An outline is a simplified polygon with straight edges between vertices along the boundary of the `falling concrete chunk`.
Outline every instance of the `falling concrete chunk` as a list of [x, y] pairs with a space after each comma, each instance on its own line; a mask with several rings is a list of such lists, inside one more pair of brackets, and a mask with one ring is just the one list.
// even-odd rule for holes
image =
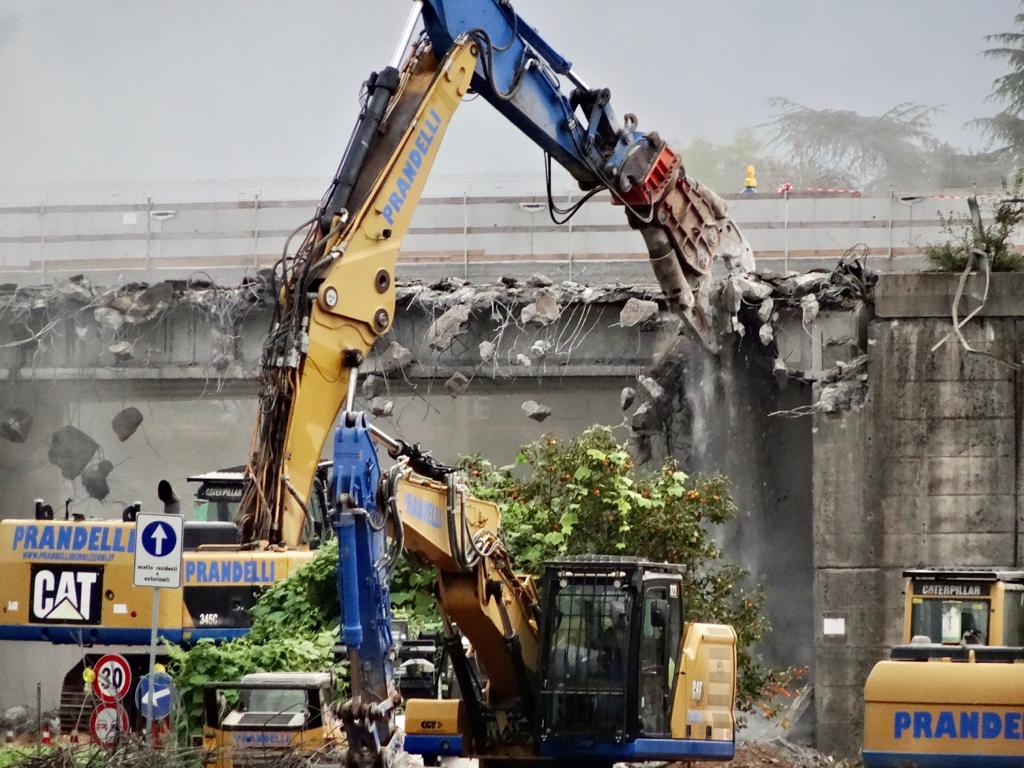
[[111, 344], [107, 347], [110, 352], [113, 353], [118, 362], [123, 362], [133, 358], [133, 344], [127, 341], [122, 340]]
[[737, 275], [730, 278], [733, 284], [742, 298], [747, 301], [753, 303], [758, 303], [771, 296], [774, 289], [770, 284], [757, 279], [748, 275]]
[[636, 390], [631, 387], [624, 387], [620, 393], [620, 408], [624, 411], [631, 407], [636, 397]]
[[525, 324], [533, 324], [543, 327], [555, 322], [560, 316], [561, 309], [555, 297], [549, 292], [544, 292], [538, 295], [536, 301], [524, 307], [521, 312], [521, 321]]
[[494, 358], [496, 350], [496, 345], [490, 341], [484, 341], [479, 343], [479, 353], [480, 359], [484, 362], [491, 362]]
[[110, 492], [110, 488], [105, 475], [98, 467], [90, 467], [82, 472], [81, 479], [82, 484], [89, 496], [100, 501], [104, 500]]
[[657, 381], [650, 377], [641, 375], [638, 379], [639, 383], [653, 400], [661, 400], [665, 395], [665, 390]]
[[516, 360], [517, 364], [525, 368], [528, 368], [532, 366], [532, 360], [526, 355], [521, 353], [516, 355]]
[[93, 315], [95, 322], [102, 328], [111, 331], [117, 331], [125, 322], [124, 314], [113, 307], [100, 307], [94, 310]]
[[530, 346], [530, 354], [533, 359], [541, 360], [545, 358], [552, 346], [552, 344], [549, 340], [538, 339]]
[[376, 397], [371, 400], [370, 405], [371, 413], [378, 417], [389, 417], [393, 412], [394, 406], [394, 402], [383, 397]]
[[782, 358], [776, 358], [773, 365], [773, 375], [778, 386], [782, 389], [786, 388], [789, 378], [788, 369], [785, 362]]
[[773, 342], [774, 338], [774, 331], [773, 326], [769, 323], [763, 323], [759, 329], [759, 338], [762, 345], [767, 346]]
[[15, 443], [24, 443], [31, 431], [33, 423], [33, 417], [24, 409], [17, 407], [11, 407], [0, 413], [0, 434], [6, 439]]
[[758, 319], [763, 323], [765, 323], [771, 320], [774, 310], [774, 301], [771, 297], [766, 298], [760, 305], [757, 312]]
[[463, 332], [471, 314], [471, 307], [467, 305], [457, 305], [450, 308], [433, 322], [427, 332], [425, 337], [430, 347], [439, 351], [447, 349], [455, 338]]
[[363, 379], [362, 386], [363, 397], [370, 400], [379, 396], [385, 391], [385, 382], [384, 378], [375, 374], [369, 374]]
[[107, 459], [103, 459], [97, 463], [97, 469], [105, 478], [113, 471], [114, 467], [113, 463]]
[[553, 285], [553, 281], [545, 275], [537, 273], [535, 273], [527, 279], [526, 283], [529, 287], [540, 288], [548, 287]]
[[412, 361], [412, 353], [406, 348], [397, 342], [392, 340], [383, 350], [379, 356], [380, 365], [384, 373], [388, 374], [397, 372], [407, 367]]
[[818, 300], [813, 294], [808, 294], [802, 298], [800, 302], [802, 313], [802, 324], [806, 327], [810, 326], [817, 317], [820, 307]]
[[141, 324], [155, 319], [169, 308], [173, 300], [173, 286], [167, 282], [162, 282], [148, 288], [137, 295], [125, 314], [125, 318], [129, 324]]
[[86, 304], [92, 301], [95, 295], [91, 282], [83, 275], [74, 275], [58, 287], [58, 290], [65, 299], [83, 304]]
[[528, 400], [522, 403], [522, 408], [528, 417], [537, 422], [542, 422], [551, 415], [551, 408], [532, 400]]
[[654, 417], [654, 413], [650, 403], [643, 403], [635, 411], [631, 419], [631, 425], [632, 431], [638, 435], [652, 435], [658, 433], [658, 428], [657, 423]]
[[120, 441], [124, 442], [132, 436], [141, 424], [143, 420], [143, 415], [136, 407], [128, 407], [117, 413], [112, 420], [111, 425], [114, 432]]
[[725, 281], [722, 296], [722, 305], [724, 310], [731, 315], [738, 313], [742, 306], [742, 295], [734, 280], [730, 280]]
[[455, 372], [444, 384], [446, 390], [452, 398], [456, 398], [462, 395], [467, 389], [469, 382], [468, 378], [460, 372]]
[[659, 309], [657, 302], [634, 298], [630, 298], [623, 307], [619, 316], [619, 322], [620, 326], [628, 328], [650, 322], [658, 317]]
[[51, 443], [48, 453], [48, 458], [50, 462], [61, 469], [63, 477], [67, 479], [73, 479], [81, 474], [88, 465], [98, 448], [97, 443], [85, 433], [73, 426], [68, 425], [57, 430], [51, 437]]

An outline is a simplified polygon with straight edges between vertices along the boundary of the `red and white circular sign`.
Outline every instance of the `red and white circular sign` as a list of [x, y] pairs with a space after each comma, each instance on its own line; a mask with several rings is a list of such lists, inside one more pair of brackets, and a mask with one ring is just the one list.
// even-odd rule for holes
[[116, 654], [109, 654], [101, 657], [97, 662], [94, 668], [96, 674], [93, 684], [93, 689], [96, 696], [106, 703], [114, 703], [121, 700], [128, 694], [132, 680], [131, 671], [128, 663], [124, 657]]
[[104, 746], [112, 746], [116, 744], [119, 734], [128, 733], [129, 729], [129, 721], [127, 711], [122, 707], [110, 704], [101, 704], [94, 709], [90, 719], [90, 731], [94, 740]]

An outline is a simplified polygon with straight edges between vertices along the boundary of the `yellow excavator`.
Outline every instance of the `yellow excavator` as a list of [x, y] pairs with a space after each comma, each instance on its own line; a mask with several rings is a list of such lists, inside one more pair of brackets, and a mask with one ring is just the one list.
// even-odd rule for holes
[[[358, 375], [371, 350], [394, 322], [396, 260], [440, 143], [458, 105], [478, 93], [543, 149], [549, 178], [552, 159], [576, 178], [585, 194], [570, 210], [559, 209], [548, 194], [551, 218], [564, 222], [587, 200], [603, 192], [645, 241], [666, 302], [709, 349], [716, 346], [708, 299], [710, 272], [716, 258], [749, 264], [751, 252], [717, 195], [686, 176], [680, 159], [655, 132], [641, 133], [634, 115], [615, 116], [608, 89], [588, 87], [574, 68], [503, 0], [416, 0], [389, 65], [367, 78], [362, 94], [362, 108], [341, 163], [314, 216], [294, 230], [274, 271], [277, 306], [263, 351], [260, 403], [240, 512], [244, 538], [287, 547], [297, 541], [310, 513], [307, 501], [328, 437], [334, 431], [329, 497], [337, 546], [341, 636], [350, 663], [352, 699], [341, 708], [350, 766], [379, 765], [401, 748], [431, 762], [445, 756], [477, 757], [490, 766], [545, 763], [604, 766], [624, 760], [725, 760], [733, 756], [736, 640], [732, 627], [686, 621], [682, 575], [676, 566], [635, 559], [595, 556], [548, 563], [539, 582], [514, 572], [504, 545], [498, 508], [471, 496], [459, 472], [434, 460], [425, 450], [385, 434], [355, 408]], [[401, 701], [395, 682], [396, 657], [388, 589], [390, 573], [403, 552], [436, 569], [438, 605], [460, 698], [405, 701], [406, 735], [395, 725]], [[378, 461], [378, 444], [395, 462], [387, 469]]]
[[959, 569], [914, 569], [905, 571], [904, 643], [893, 648], [890, 659], [877, 663], [865, 684], [864, 765], [870, 768], [1024, 768], [1024, 570], [963, 568]]

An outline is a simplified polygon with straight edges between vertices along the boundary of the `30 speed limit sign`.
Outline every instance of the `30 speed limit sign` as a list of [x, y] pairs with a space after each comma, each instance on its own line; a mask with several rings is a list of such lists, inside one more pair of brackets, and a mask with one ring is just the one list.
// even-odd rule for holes
[[130, 667], [125, 658], [116, 654], [109, 654], [101, 657], [94, 666], [95, 676], [93, 683], [93, 689], [96, 696], [106, 703], [114, 703], [124, 698], [129, 692], [132, 680]]

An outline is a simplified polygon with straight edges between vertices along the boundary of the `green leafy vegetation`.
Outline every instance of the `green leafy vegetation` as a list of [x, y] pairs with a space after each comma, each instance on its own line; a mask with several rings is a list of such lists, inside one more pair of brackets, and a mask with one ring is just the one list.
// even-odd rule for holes
[[592, 427], [576, 439], [564, 441], [550, 436], [522, 447], [513, 466], [497, 468], [479, 457], [464, 461], [475, 494], [498, 504], [502, 511], [504, 534], [515, 568], [537, 575], [544, 561], [564, 555], [593, 554], [634, 555], [682, 565], [686, 585], [684, 597], [688, 621], [708, 621], [733, 625], [737, 633], [739, 657], [738, 706], [745, 711], [768, 702], [796, 676], [796, 670], [778, 672], [768, 669], [757, 656], [753, 647], [770, 629], [762, 613], [764, 594], [762, 588], [744, 589], [747, 572], [724, 559], [712, 533], [737, 513], [728, 480], [723, 476], [689, 477], [670, 459], [657, 471], [646, 471], [636, 466], [629, 453], [608, 427]]
[[337, 547], [326, 546], [316, 552], [313, 558], [288, 578], [277, 583], [265, 592], [251, 611], [252, 625], [250, 633], [243, 638], [219, 644], [205, 638], [187, 650], [173, 645], [166, 646], [169, 656], [168, 671], [175, 679], [184, 709], [183, 727], [187, 730], [196, 729], [202, 718], [203, 685], [210, 682], [238, 681], [243, 675], [255, 672], [288, 671], [324, 671], [332, 668], [334, 646], [338, 640], [338, 605], [335, 585], [337, 557]]
[[965, 269], [971, 249], [979, 249], [989, 254], [992, 271], [1024, 271], [1024, 255], [1016, 250], [1014, 244], [1024, 222], [1024, 205], [1019, 201], [1024, 190], [1024, 171], [1018, 171], [1011, 181], [1003, 180], [1003, 198], [995, 205], [990, 223], [983, 220], [979, 228], [967, 214], [942, 216], [942, 229], [948, 238], [943, 242], [926, 246], [925, 251], [928, 261], [935, 270], [960, 272]]

